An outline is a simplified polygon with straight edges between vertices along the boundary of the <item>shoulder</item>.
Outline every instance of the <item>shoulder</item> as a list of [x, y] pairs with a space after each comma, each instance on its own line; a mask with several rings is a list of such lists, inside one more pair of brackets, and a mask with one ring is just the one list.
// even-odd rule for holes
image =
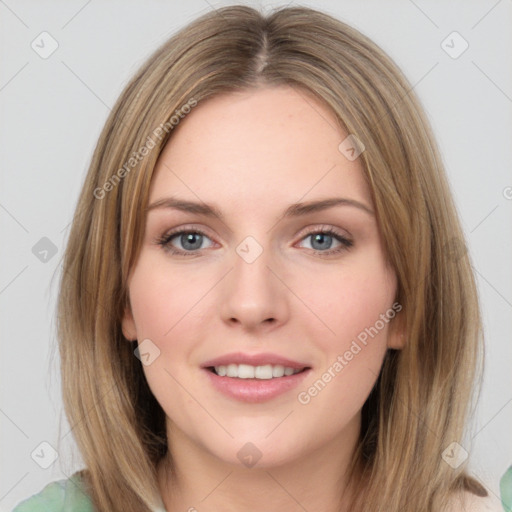
[[45, 486], [41, 491], [18, 504], [12, 512], [40, 512], [43, 510], [46, 512], [95, 512], [89, 497], [82, 490], [80, 479], [74, 476], [70, 478], [53, 482]]
[[444, 512], [503, 512], [500, 500], [490, 492], [489, 492], [487, 497], [480, 497], [468, 491], [465, 491], [454, 494]]

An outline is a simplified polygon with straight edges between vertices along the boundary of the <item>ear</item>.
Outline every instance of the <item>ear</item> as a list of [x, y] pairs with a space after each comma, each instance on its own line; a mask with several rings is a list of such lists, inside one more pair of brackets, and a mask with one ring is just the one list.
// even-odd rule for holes
[[122, 331], [125, 338], [130, 341], [134, 341], [137, 339], [137, 335], [136, 328], [132, 313], [131, 308], [128, 303], [125, 307], [123, 316], [121, 324], [122, 326]]
[[405, 315], [403, 310], [400, 310], [390, 322], [388, 332], [388, 339], [387, 344], [388, 348], [399, 350], [403, 349], [406, 343]]

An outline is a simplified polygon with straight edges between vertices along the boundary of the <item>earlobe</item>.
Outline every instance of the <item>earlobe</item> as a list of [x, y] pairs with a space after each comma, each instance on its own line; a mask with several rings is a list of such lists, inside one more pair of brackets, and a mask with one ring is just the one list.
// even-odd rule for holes
[[388, 340], [388, 348], [391, 348], [397, 350], [402, 350], [405, 346], [406, 341], [405, 336], [404, 334], [399, 334], [399, 335], [391, 337]]
[[404, 321], [404, 316], [403, 312], [399, 312], [391, 322], [389, 327], [388, 336], [388, 340], [387, 344], [388, 348], [397, 350], [401, 350], [405, 347], [406, 341], [406, 332]]
[[134, 341], [137, 339], [136, 328], [130, 306], [128, 304], [125, 308], [122, 320], [122, 331], [125, 338], [130, 341]]

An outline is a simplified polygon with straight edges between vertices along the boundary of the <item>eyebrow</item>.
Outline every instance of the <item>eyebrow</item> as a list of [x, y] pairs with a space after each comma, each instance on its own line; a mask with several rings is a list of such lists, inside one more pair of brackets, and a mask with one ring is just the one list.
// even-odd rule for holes
[[[360, 209], [373, 216], [374, 214], [370, 207], [356, 200], [347, 198], [328, 198], [326, 199], [292, 204], [287, 207], [283, 215], [284, 218], [298, 217], [328, 209], [337, 206], [351, 206]], [[224, 216], [220, 210], [213, 205], [202, 202], [197, 202], [179, 199], [174, 197], [167, 197], [159, 200], [153, 203], [146, 208], [148, 212], [156, 209], [167, 208], [179, 210], [184, 212], [193, 213], [219, 219], [220, 221], [224, 222]]]

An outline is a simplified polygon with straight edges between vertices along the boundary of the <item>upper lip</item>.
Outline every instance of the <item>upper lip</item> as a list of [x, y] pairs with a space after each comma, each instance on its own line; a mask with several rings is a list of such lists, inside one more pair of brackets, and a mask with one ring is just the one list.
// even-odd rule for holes
[[310, 368], [307, 364], [292, 360], [276, 354], [271, 353], [249, 354], [238, 352], [224, 355], [204, 362], [201, 366], [205, 368], [217, 366], [226, 366], [230, 364], [246, 364], [254, 366], [275, 365], [280, 365], [295, 369]]

